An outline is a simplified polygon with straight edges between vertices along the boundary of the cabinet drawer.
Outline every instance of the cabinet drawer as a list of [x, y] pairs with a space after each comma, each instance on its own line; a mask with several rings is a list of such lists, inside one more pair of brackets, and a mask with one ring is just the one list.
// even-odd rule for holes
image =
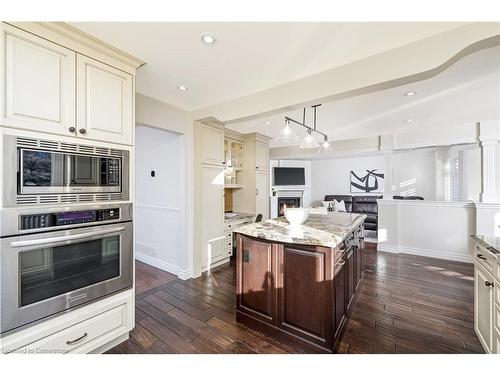
[[475, 257], [476, 261], [484, 267], [488, 272], [492, 274], [494, 273], [494, 269], [493, 269], [496, 262], [495, 256], [491, 253], [485, 248], [481, 246], [476, 245], [475, 248]]
[[53, 334], [19, 349], [19, 352], [47, 353], [51, 354], [62, 353], [77, 352], [77, 349], [95, 340], [108, 333], [122, 329], [126, 332], [128, 329], [126, 326], [126, 308], [127, 304], [125, 303], [77, 324], [73, 326]]

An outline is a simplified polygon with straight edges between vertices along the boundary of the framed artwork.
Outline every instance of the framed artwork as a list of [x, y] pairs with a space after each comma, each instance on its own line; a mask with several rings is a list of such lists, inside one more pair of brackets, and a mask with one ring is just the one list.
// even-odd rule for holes
[[351, 193], [382, 193], [384, 189], [384, 174], [383, 170], [375, 169], [367, 169], [363, 170], [350, 171], [350, 189]]

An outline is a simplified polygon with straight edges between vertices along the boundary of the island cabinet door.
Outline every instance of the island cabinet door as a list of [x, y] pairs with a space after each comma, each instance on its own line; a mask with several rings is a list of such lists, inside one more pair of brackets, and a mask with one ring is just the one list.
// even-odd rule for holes
[[356, 267], [355, 263], [356, 261], [353, 248], [348, 250], [346, 257], [346, 269], [347, 275], [346, 280], [347, 278], [346, 287], [346, 299], [347, 309], [349, 309], [353, 299], [355, 291], [355, 282], [356, 278], [355, 273]]
[[361, 280], [363, 272], [363, 264], [362, 266], [363, 258], [363, 250], [361, 246], [356, 246], [354, 249], [355, 253], [356, 265], [356, 270], [355, 275], [356, 273], [355, 288], [357, 289]]
[[238, 276], [237, 281], [237, 310], [242, 312], [259, 320], [275, 325], [276, 319], [276, 292], [275, 288], [276, 260], [276, 245], [266, 242], [257, 241], [238, 235], [237, 238], [238, 243], [236, 264]]
[[278, 271], [277, 284], [278, 306], [278, 327], [315, 344], [333, 348], [334, 334], [334, 321], [333, 280], [333, 262], [332, 249], [319, 247], [296, 247], [292, 245], [278, 245]]
[[345, 257], [342, 257], [338, 262], [335, 268], [334, 281], [335, 315], [335, 338], [339, 335], [345, 320], [346, 316], [346, 286], [347, 278], [346, 267], [345, 263], [346, 263]]

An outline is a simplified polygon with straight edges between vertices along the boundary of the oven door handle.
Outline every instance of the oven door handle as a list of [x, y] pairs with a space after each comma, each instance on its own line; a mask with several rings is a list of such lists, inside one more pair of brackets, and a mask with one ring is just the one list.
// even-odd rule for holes
[[116, 228], [101, 230], [97, 230], [90, 232], [71, 235], [55, 237], [39, 239], [11, 242], [10, 247], [14, 248], [34, 246], [39, 245], [44, 245], [57, 244], [57, 243], [88, 238], [110, 234], [120, 232], [126, 228], [122, 226]]

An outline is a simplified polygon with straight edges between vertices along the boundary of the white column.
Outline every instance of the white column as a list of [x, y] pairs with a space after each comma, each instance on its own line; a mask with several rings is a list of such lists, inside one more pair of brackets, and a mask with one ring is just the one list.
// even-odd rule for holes
[[393, 185], [392, 154], [395, 148], [395, 138], [393, 133], [388, 135], [381, 135], [379, 148], [384, 156], [384, 167], [385, 171], [384, 182], [384, 187], [383, 200], [392, 199], [394, 193], [392, 189]]
[[392, 199], [394, 193], [392, 189], [393, 185], [393, 177], [392, 160], [392, 156], [393, 150], [383, 150], [385, 175], [384, 178], [384, 188], [383, 199]]
[[481, 140], [482, 166], [482, 187], [480, 197], [481, 202], [488, 203], [497, 203], [496, 184], [496, 150], [497, 140]]

